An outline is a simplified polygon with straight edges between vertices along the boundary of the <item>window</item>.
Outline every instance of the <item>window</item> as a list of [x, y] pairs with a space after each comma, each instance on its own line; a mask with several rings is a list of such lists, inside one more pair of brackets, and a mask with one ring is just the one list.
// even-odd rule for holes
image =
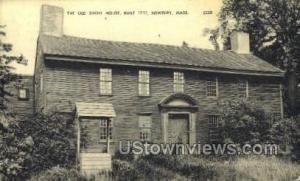
[[150, 90], [149, 71], [140, 70], [139, 72], [138, 83], [138, 91], [140, 96], [149, 96], [150, 94]]
[[41, 74], [40, 77], [40, 90], [42, 93], [43, 89], [43, 74]]
[[174, 92], [184, 92], [184, 80], [185, 82], [184, 77], [184, 73], [180, 72], [174, 72]]
[[[112, 139], [112, 121], [108, 119], [100, 119], [100, 141], [102, 140], [106, 140], [107, 138], [107, 130], [110, 132], [108, 132], [109, 134], [109, 139]], [[109, 122], [108, 128], [107, 126], [107, 122]]]
[[218, 129], [221, 125], [220, 118], [218, 115], [209, 115], [208, 118], [209, 135], [209, 137], [210, 141], [217, 141], [219, 138], [219, 133]]
[[29, 90], [24, 88], [20, 88], [19, 90], [18, 88], [18, 98], [22, 100], [27, 100], [29, 97], [28, 93], [29, 95]]
[[140, 134], [140, 140], [143, 141], [150, 141], [151, 139], [151, 125], [152, 119], [151, 121], [151, 116], [139, 116], [139, 121], [138, 119]]
[[108, 68], [101, 68], [100, 71], [100, 95], [111, 95], [112, 93], [112, 70]]
[[206, 92], [207, 96], [212, 97], [217, 97], [218, 95], [218, 80], [216, 77], [215, 79], [207, 80], [206, 83]]
[[248, 82], [247, 80], [239, 80], [238, 85], [239, 91], [241, 91], [243, 95], [243, 97], [244, 97], [248, 98], [249, 94], [249, 89], [248, 91], [249, 87]]

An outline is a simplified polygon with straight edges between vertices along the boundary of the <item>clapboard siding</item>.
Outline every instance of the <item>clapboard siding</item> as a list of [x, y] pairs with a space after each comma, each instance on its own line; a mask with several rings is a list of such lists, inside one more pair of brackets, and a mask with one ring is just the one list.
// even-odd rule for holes
[[[13, 95], [5, 97], [8, 99], [7, 102], [7, 107], [10, 111], [10, 112], [14, 113], [18, 116], [22, 117], [25, 116], [29, 116], [33, 114], [34, 110], [34, 95], [33, 80], [33, 76], [29, 76], [25, 75], [27, 76], [18, 76], [17, 83], [15, 81], [10, 83], [10, 84], [6, 89]], [[19, 88], [23, 88], [28, 90], [28, 99], [24, 100], [19, 99], [18, 96], [18, 92]]]
[[[143, 113], [151, 113], [152, 119], [152, 137], [153, 141], [158, 142], [162, 141], [160, 114], [158, 108], [158, 103], [164, 98], [173, 93], [173, 70], [167, 69], [145, 69], [150, 71], [150, 89], [151, 95], [147, 97], [142, 97], [138, 96], [138, 68], [122, 66], [112, 66], [113, 92], [113, 96], [99, 96], [99, 68], [108, 66], [102, 65], [79, 63], [70, 63], [58, 61], [48, 62], [46, 65], [44, 72], [45, 94], [45, 100], [40, 102], [46, 102], [46, 110], [49, 111], [53, 109], [59, 110], [63, 112], [69, 112], [74, 110], [74, 102], [95, 102], [112, 103], [115, 109], [117, 116], [113, 121], [114, 131], [114, 142], [123, 139], [135, 140], [139, 138], [138, 123], [138, 114]], [[245, 79], [249, 81], [249, 99], [262, 103], [268, 111], [280, 113], [280, 101], [279, 80], [270, 78], [238, 76], [218, 74], [208, 74], [189, 71], [185, 72], [185, 93], [191, 96], [199, 102], [199, 111], [197, 117], [196, 127], [197, 133], [197, 141], [204, 142], [208, 141], [208, 129], [207, 114], [216, 114], [219, 103], [226, 100], [230, 100], [243, 96], [244, 92], [238, 87], [238, 79]], [[210, 98], [206, 96], [206, 79], [218, 76], [219, 88], [219, 98]]]

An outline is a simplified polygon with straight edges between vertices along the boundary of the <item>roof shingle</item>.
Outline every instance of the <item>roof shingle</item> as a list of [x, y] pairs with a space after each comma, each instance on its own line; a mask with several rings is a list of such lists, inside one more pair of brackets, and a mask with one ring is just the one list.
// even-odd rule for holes
[[50, 36], [46, 35], [40, 35], [39, 41], [45, 54], [50, 55], [62, 56], [79, 57], [99, 59], [122, 60], [137, 62], [177, 65], [198, 67], [225, 70], [223, 69], [231, 70], [261, 72], [272, 74], [273, 73], [281, 74], [284, 72], [265, 61], [251, 54], [240, 54], [230, 51], [216, 51], [212, 50], [195, 48], [164, 45], [157, 44], [139, 43], [120, 42], [90, 39], [68, 36], [65, 35], [61, 37]]

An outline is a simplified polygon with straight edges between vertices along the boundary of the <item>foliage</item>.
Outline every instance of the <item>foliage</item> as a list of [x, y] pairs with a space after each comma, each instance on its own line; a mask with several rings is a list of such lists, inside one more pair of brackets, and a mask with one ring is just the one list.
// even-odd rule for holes
[[[27, 64], [27, 60], [25, 59], [23, 55], [17, 56], [10, 55], [9, 52], [12, 51], [12, 44], [8, 43], [6, 43], [1, 40], [0, 43], [0, 110], [6, 109], [5, 108], [5, 104], [3, 103], [7, 100], [6, 97], [11, 95], [11, 93], [6, 90], [5, 91], [5, 86], [11, 83], [12, 81], [16, 80], [17, 76], [11, 72], [13, 68], [11, 65], [12, 62]], [[6, 26], [0, 25], [0, 36], [4, 36], [7, 34], [2, 30]]]
[[34, 143], [32, 153], [32, 162], [29, 168], [30, 168], [31, 172], [35, 172], [47, 169], [56, 165], [64, 167], [69, 167], [75, 164], [75, 134], [73, 121], [74, 119], [73, 115], [65, 115], [57, 113], [52, 113], [47, 115], [43, 114], [38, 114], [22, 122], [20, 126], [24, 133], [24, 134], [29, 135], [33, 138]]
[[[287, 109], [286, 110], [288, 114], [295, 115], [300, 112], [296, 107], [296, 102], [293, 91], [296, 91], [298, 82], [296, 77], [300, 72], [300, 0], [223, 0], [223, 5], [219, 14], [219, 27], [212, 29], [205, 29], [204, 34], [210, 34], [209, 39], [217, 50], [219, 46], [219, 39], [223, 40], [222, 41], [224, 51], [230, 49], [230, 35], [234, 30], [248, 32], [250, 36], [250, 48], [254, 55], [255, 55], [284, 70], [285, 69], [287, 81], [284, 81], [285, 87], [284, 92], [286, 99], [283, 100], [286, 102]], [[288, 90], [292, 90], [289, 93]]]
[[131, 163], [125, 160], [114, 159], [113, 162], [113, 172], [115, 177], [119, 177], [119, 180], [137, 180], [141, 179], [141, 176], [139, 172], [134, 167]]
[[223, 125], [220, 129], [223, 136], [223, 142], [228, 143], [247, 144], [264, 143], [267, 139], [269, 133], [268, 130], [271, 126], [271, 122], [270, 118], [264, 110], [259, 106], [254, 103], [244, 100], [231, 100], [233, 101], [224, 102], [220, 104], [221, 117]]
[[216, 174], [216, 172], [213, 166], [200, 161], [193, 156], [191, 155], [149, 155], [143, 158], [147, 160], [151, 163], [159, 165], [180, 174], [190, 178], [190, 179], [195, 180], [199, 180], [212, 179]]
[[113, 162], [113, 174], [114, 180], [183, 180], [183, 177], [172, 171], [167, 168], [165, 168], [160, 165], [153, 164], [153, 162], [148, 159], [145, 159], [145, 157], [141, 157], [134, 160], [129, 161], [127, 160], [114, 159]]
[[43, 171], [38, 174], [31, 177], [29, 181], [50, 181], [48, 180], [55, 181], [87, 181], [87, 178], [83, 177], [76, 169], [71, 169], [58, 166], [53, 166], [55, 167], [50, 168], [47, 170]]
[[31, 152], [33, 148], [33, 141], [31, 136], [22, 134], [18, 122], [12, 117], [0, 111], [0, 136], [1, 134], [0, 140], [1, 144], [0, 145], [0, 180], [14, 180], [18, 178], [26, 177], [26, 170], [28, 170], [28, 165], [31, 160]]
[[[192, 155], [148, 155], [131, 162], [117, 160], [118, 164], [126, 162], [123, 166], [123, 170], [129, 172], [129, 171], [134, 171], [134, 165], [137, 163], [142, 163], [141, 167], [138, 167], [138, 173], [133, 173], [141, 176], [137, 177], [142, 180], [210, 180], [215, 181], [250, 180], [294, 180], [300, 175], [300, 165], [285, 161], [275, 157], [256, 156], [244, 157], [240, 157], [234, 160], [223, 160], [213, 159], [210, 157], [200, 157]], [[149, 170], [149, 168], [158, 168], [159, 170], [163, 170], [164, 174], [153, 173], [153, 169]], [[177, 176], [172, 178], [172, 173]], [[146, 178], [140, 175], [146, 175]]]
[[223, 0], [223, 5], [219, 17], [220, 27], [214, 31], [219, 31], [219, 33], [211, 34], [216, 36], [221, 35], [226, 50], [230, 47], [229, 39], [228, 38], [233, 30], [249, 32], [250, 36], [251, 48], [254, 54], [271, 61], [275, 65], [277, 65], [289, 71], [298, 70], [299, 72], [300, 38], [300, 2], [296, 0]]
[[269, 138], [270, 142], [274, 143], [280, 146], [281, 149], [279, 153], [284, 156], [291, 156], [292, 160], [296, 160], [300, 161], [300, 117], [297, 117], [293, 118], [287, 118], [279, 120], [273, 124], [270, 130], [270, 133]]

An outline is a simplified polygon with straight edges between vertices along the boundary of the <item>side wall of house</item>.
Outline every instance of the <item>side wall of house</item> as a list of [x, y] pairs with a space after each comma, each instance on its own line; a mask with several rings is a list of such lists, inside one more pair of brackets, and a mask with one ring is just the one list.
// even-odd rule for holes
[[[157, 143], [162, 141], [160, 114], [158, 107], [160, 101], [173, 93], [173, 70], [167, 69], [143, 69], [150, 71], [150, 89], [151, 95], [148, 97], [142, 97], [138, 96], [138, 68], [115, 66], [98, 65], [94, 64], [72, 63], [55, 61], [51, 62], [47, 62], [44, 72], [44, 86], [46, 107], [46, 111], [57, 110], [64, 112], [71, 112], [74, 108], [74, 102], [85, 102], [112, 103], [115, 109], [117, 116], [114, 120], [114, 140], [139, 140], [138, 115], [145, 113], [151, 113], [152, 121], [152, 140]], [[197, 135], [197, 142], [208, 142], [208, 114], [217, 114], [218, 103], [227, 100], [232, 100], [242, 96], [245, 93], [239, 88], [237, 78], [242, 79], [247, 79], [249, 82], [249, 99], [256, 101], [270, 112], [275, 113], [281, 113], [279, 81], [272, 78], [265, 78], [263, 81], [261, 77], [245, 77], [237, 75], [233, 76], [201, 73], [197, 72], [185, 71], [185, 93], [191, 96], [199, 102], [199, 110], [196, 123]], [[113, 96], [103, 96], [99, 95], [99, 67], [108, 67], [112, 68], [112, 74]], [[211, 98], [206, 96], [206, 79], [218, 76], [219, 88], [219, 94], [218, 98]]]
[[45, 96], [47, 92], [44, 87], [44, 73], [45, 65], [43, 57], [42, 49], [38, 43], [37, 47], [36, 62], [35, 66], [34, 81], [35, 100], [35, 110], [36, 112], [43, 111], [46, 103], [45, 100]]
[[[11, 96], [6, 96], [7, 99], [6, 104], [9, 111], [21, 117], [24, 116], [29, 116], [33, 114], [34, 110], [34, 99], [33, 80], [33, 76], [18, 76], [17, 80], [9, 84], [6, 90], [12, 94]], [[27, 93], [27, 98], [25, 99], [20, 99], [19, 96], [19, 92], [18, 92], [20, 88], [28, 90]]]

